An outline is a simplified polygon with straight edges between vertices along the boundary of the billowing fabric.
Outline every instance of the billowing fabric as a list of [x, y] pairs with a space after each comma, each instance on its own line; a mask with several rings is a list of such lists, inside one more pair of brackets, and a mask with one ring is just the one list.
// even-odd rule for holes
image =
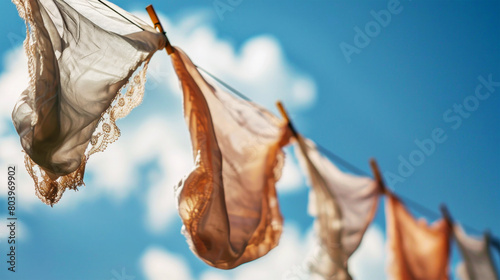
[[319, 238], [319, 245], [308, 262], [312, 279], [330, 279], [341, 280], [352, 279], [348, 271], [348, 259], [358, 247], [368, 226], [372, 221], [377, 208], [380, 188], [376, 182], [367, 177], [361, 177], [343, 173], [327, 158], [322, 155], [311, 140], [298, 136], [297, 140], [296, 153], [303, 168], [307, 172], [312, 189], [310, 193], [309, 208], [310, 213], [316, 217], [315, 229]]
[[[30, 85], [21, 95], [12, 113], [13, 122], [20, 137], [21, 143], [26, 155], [25, 159], [27, 170], [35, 182], [36, 194], [44, 203], [52, 205], [58, 202], [66, 188], [74, 189], [83, 184], [84, 169], [89, 156], [93, 153], [104, 150], [108, 144], [116, 140], [119, 135], [119, 130], [115, 124], [116, 119], [124, 117], [141, 102], [144, 89], [146, 65], [153, 53], [165, 46], [165, 37], [137, 18], [116, 6], [103, 0], [14, 0], [20, 15], [26, 21], [27, 31], [25, 47], [28, 58]], [[137, 68], [146, 61], [143, 69], [133, 77], [131, 84], [126, 88], [127, 82]], [[129, 22], [110, 9], [110, 7], [128, 18], [137, 25]]]
[[253, 103], [239, 99], [209, 84], [182, 50], [177, 47], [171, 56], [174, 67], [182, 86], [184, 97], [184, 116], [190, 132], [195, 166], [192, 172], [182, 180], [176, 190], [178, 202], [178, 210], [184, 224], [183, 231], [193, 252], [209, 265], [223, 269], [229, 269], [263, 256], [278, 244], [283, 222], [276, 195], [275, 183], [281, 177], [284, 155], [281, 149], [288, 141], [289, 133], [286, 123], [280, 120], [269, 112]]
[[449, 245], [451, 229], [447, 222], [443, 219], [439, 220], [429, 227], [424, 220], [415, 220], [411, 214], [406, 210], [404, 206], [394, 195], [388, 194], [386, 204], [386, 216], [388, 243], [390, 254], [389, 267], [388, 272], [392, 280], [448, 280], [448, 275]]
[[454, 236], [458, 244], [464, 260], [463, 268], [459, 270], [461, 279], [464, 280], [498, 280], [498, 276], [494, 266], [490, 250], [489, 237], [485, 234], [481, 239], [477, 239], [467, 236], [462, 227], [458, 225], [454, 225], [453, 230]]

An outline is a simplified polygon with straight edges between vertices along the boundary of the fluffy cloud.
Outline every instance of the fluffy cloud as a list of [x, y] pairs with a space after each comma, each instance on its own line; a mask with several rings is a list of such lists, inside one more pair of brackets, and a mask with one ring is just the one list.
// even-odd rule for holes
[[182, 256], [172, 254], [159, 248], [153, 247], [146, 250], [140, 261], [141, 267], [146, 279], [153, 280], [175, 279], [176, 280], [188, 280], [192, 279], [191, 274], [190, 276], [189, 268]]

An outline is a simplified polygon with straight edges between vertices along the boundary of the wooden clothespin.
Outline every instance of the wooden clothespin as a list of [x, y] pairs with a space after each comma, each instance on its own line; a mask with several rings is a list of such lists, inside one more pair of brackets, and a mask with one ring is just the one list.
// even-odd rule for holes
[[450, 227], [452, 227], [454, 223], [453, 219], [445, 204], [441, 204], [440, 206], [440, 210], [444, 218]]
[[290, 129], [294, 137], [297, 137], [298, 135], [297, 131], [291, 121], [288, 114], [285, 109], [281, 101], [277, 101], [276, 105], [282, 116], [287, 122]]
[[370, 160], [370, 164], [374, 177], [375, 180], [379, 186], [381, 194], [386, 194], [386, 195], [390, 194], [390, 192], [387, 187], [386, 188], [385, 182], [381, 174], [380, 170], [376, 161], [374, 158], [371, 158]]
[[166, 32], [165, 32], [159, 19], [152, 5], [150, 5], [146, 7], [146, 9], [154, 25], [155, 29], [164, 34], [166, 38], [166, 44], [165, 48], [167, 52], [169, 55], [173, 53], [174, 51], [174, 49], [170, 43], [167, 36], [166, 37]]

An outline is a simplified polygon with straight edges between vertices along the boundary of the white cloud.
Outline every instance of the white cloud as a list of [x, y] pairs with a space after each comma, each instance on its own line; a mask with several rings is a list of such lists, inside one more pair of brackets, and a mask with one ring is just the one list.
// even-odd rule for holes
[[167, 279], [184, 280], [188, 280], [192, 279], [189, 271], [190, 271], [188, 266], [186, 262], [182, 257], [178, 255], [174, 255], [162, 249], [153, 247], [146, 250], [140, 260], [140, 265], [144, 274], [148, 280], [162, 280]]
[[146, 197], [147, 203], [147, 212], [146, 223], [150, 231], [160, 234], [166, 230], [168, 225], [177, 215], [176, 200], [174, 199], [173, 184], [170, 183], [171, 179], [165, 177], [156, 183], [155, 183], [148, 192]]
[[[192, 156], [190, 148], [190, 142], [188, 137], [187, 128], [177, 125], [167, 126], [165, 123], [164, 130], [166, 135], [156, 138], [156, 145], [151, 145], [158, 155], [159, 169], [159, 173], [153, 175], [151, 186], [147, 193], [146, 199], [147, 215], [147, 222], [148, 228], [154, 232], [160, 233], [164, 231], [172, 219], [177, 216], [176, 203], [174, 196], [173, 188], [185, 174], [187, 174], [192, 167]], [[162, 128], [161, 126], [150, 123], [150, 130]], [[147, 134], [147, 130], [144, 134], [149, 135], [154, 134], [152, 130]], [[179, 132], [174, 134], [173, 131]]]
[[233, 279], [227, 276], [221, 275], [222, 274], [216, 271], [207, 271], [209, 272], [205, 272], [201, 277], [200, 280], [230, 280]]
[[[76, 194], [71, 194], [60, 202], [61, 206], [78, 204], [78, 200], [90, 199], [100, 195], [105, 195], [118, 202], [129, 196], [132, 192], [139, 192], [139, 196], [144, 202], [146, 210], [145, 224], [150, 231], [156, 233], [162, 233], [166, 230], [169, 223], [177, 216], [176, 203], [174, 199], [173, 187], [192, 167], [192, 159], [187, 129], [182, 123], [173, 123], [159, 115], [151, 115], [143, 118], [143, 124], [135, 128], [127, 126], [122, 127], [123, 134], [119, 141], [110, 145], [106, 151], [92, 156], [88, 164], [87, 173], [91, 179], [87, 180], [86, 187]], [[149, 163], [153, 166], [144, 166]]]
[[[161, 176], [166, 177], [173, 177], [177, 174], [182, 174], [190, 165], [189, 143], [187, 136], [187, 129], [178, 125], [169, 122], [169, 120], [160, 115], [150, 115], [142, 118], [142, 124], [136, 127], [126, 126], [122, 127], [123, 135], [117, 142], [110, 145], [105, 152], [94, 155], [89, 162], [88, 169], [94, 177], [93, 181], [96, 186], [112, 195], [119, 196], [126, 196], [135, 188], [141, 186], [142, 188], [149, 183], [145, 181], [149, 173], [144, 174], [140, 172], [150, 172], [149, 170], [141, 171], [140, 167], [148, 162], [156, 160], [162, 171], [160, 178], [155, 178], [154, 181], [163, 180]], [[174, 184], [174, 180], [169, 183]]]
[[308, 106], [313, 104], [315, 100], [316, 85], [315, 84], [311, 79], [303, 78], [305, 79], [300, 79], [295, 82], [292, 86], [291, 95], [298, 105], [299, 104], [304, 104]]

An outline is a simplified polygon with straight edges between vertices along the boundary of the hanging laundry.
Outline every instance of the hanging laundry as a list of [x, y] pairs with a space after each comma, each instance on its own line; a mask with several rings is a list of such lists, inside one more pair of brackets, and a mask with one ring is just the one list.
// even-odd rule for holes
[[498, 276], [494, 266], [490, 249], [490, 243], [489, 236], [485, 235], [480, 239], [473, 238], [468, 236], [460, 225], [454, 225], [453, 230], [454, 236], [458, 244], [463, 257], [464, 261], [461, 265], [462, 267], [459, 271], [459, 275], [462, 280], [498, 280]]
[[192, 172], [182, 180], [176, 190], [176, 196], [178, 200], [178, 210], [184, 224], [183, 231], [193, 252], [209, 265], [223, 269], [230, 269], [265, 255], [278, 244], [283, 222], [276, 194], [275, 183], [280, 178], [284, 160], [282, 147], [287, 144], [290, 133], [285, 123], [266, 110], [253, 103], [235, 97], [207, 82], [184, 52], [177, 47], [171, 56], [174, 67], [180, 81], [184, 97], [184, 116], [190, 132], [195, 166]]
[[[26, 21], [27, 37], [24, 45], [27, 56], [30, 81], [28, 87], [21, 95], [12, 113], [13, 122], [18, 133], [25, 153], [26, 168], [34, 181], [37, 196], [46, 204], [52, 205], [58, 202], [66, 188], [74, 189], [83, 184], [84, 169], [90, 155], [103, 149], [118, 138], [120, 133], [114, 121], [125, 116], [142, 101], [147, 63], [154, 52], [165, 47], [165, 37], [137, 18], [111, 3], [103, 0], [13, 0], [21, 17]], [[134, 75], [135, 70], [144, 63], [144, 67]], [[126, 85], [133, 74], [131, 82]]]
[[448, 280], [448, 275], [449, 245], [451, 229], [448, 223], [443, 219], [439, 220], [429, 227], [424, 220], [415, 220], [411, 214], [407, 211], [402, 203], [393, 194], [388, 194], [386, 202], [386, 217], [389, 253], [389, 267], [388, 272], [392, 280]]
[[319, 239], [318, 245], [308, 262], [312, 279], [330, 279], [343, 280], [352, 279], [348, 270], [348, 259], [358, 247], [368, 226], [372, 221], [377, 208], [380, 189], [377, 183], [370, 178], [351, 175], [342, 172], [327, 158], [320, 153], [313, 142], [298, 135], [297, 140], [296, 153], [303, 168], [308, 174], [311, 187], [309, 202], [309, 211], [316, 219], [314, 227]]

